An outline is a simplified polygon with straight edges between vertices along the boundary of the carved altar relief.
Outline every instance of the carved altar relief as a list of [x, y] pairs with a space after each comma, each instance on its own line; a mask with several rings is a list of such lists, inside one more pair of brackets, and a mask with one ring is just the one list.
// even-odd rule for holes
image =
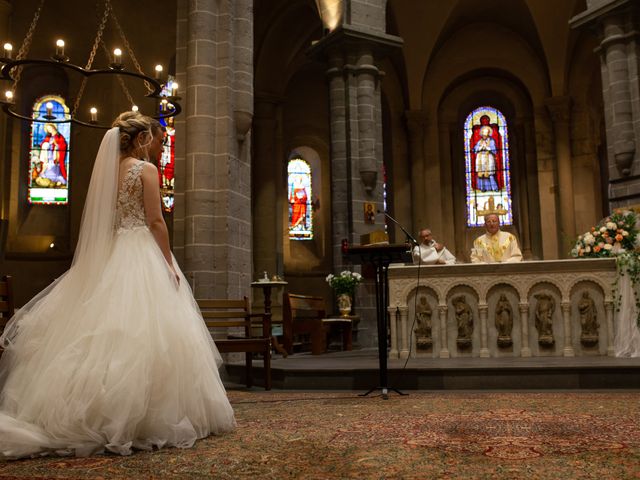
[[498, 332], [497, 343], [499, 347], [504, 348], [512, 346], [513, 340], [512, 341], [513, 319], [513, 310], [510, 303], [505, 294], [501, 294], [496, 306], [495, 317], [495, 326]]
[[555, 343], [555, 339], [553, 333], [553, 316], [556, 307], [556, 303], [554, 299], [551, 295], [544, 293], [533, 295], [537, 299], [537, 303], [535, 311], [535, 326], [538, 333], [538, 344], [544, 347], [552, 347]]
[[472, 336], [474, 328], [474, 322], [473, 313], [470, 306], [467, 304], [464, 294], [451, 299], [453, 303], [457, 328], [457, 333], [456, 344], [460, 350], [468, 350], [472, 345]]
[[[423, 291], [428, 291], [427, 302], [431, 310], [432, 355], [442, 358], [461, 356], [499, 356], [580, 355], [590, 354], [613, 355], [613, 338], [614, 326], [612, 286], [616, 276], [615, 259], [583, 259], [579, 260], [528, 261], [515, 264], [463, 264], [421, 267], [419, 279], [416, 265], [391, 265], [389, 271], [389, 308], [408, 308], [410, 315], [400, 316], [397, 326], [399, 332], [407, 332], [413, 339], [412, 353], [416, 351], [415, 335], [414, 314], [415, 303]], [[585, 346], [581, 339], [582, 331], [578, 304], [585, 289], [594, 303], [598, 342], [592, 347]], [[473, 319], [470, 350], [459, 349], [457, 341], [459, 336], [458, 321], [452, 300], [462, 295]], [[402, 334], [398, 334], [392, 341], [390, 356], [395, 359], [402, 348]], [[509, 324], [511, 322], [511, 347], [498, 347], [498, 336], [505, 345]], [[503, 293], [511, 309], [510, 322], [508, 310], [497, 305]], [[585, 313], [585, 325], [593, 338], [594, 328], [589, 316]], [[536, 326], [536, 315], [541, 329], [547, 329], [540, 335]], [[463, 307], [458, 317], [469, 315]], [[539, 339], [551, 345], [546, 347], [540, 345]], [[550, 297], [542, 300], [535, 295], [546, 295]], [[419, 295], [416, 301], [416, 287]]]
[[414, 331], [416, 338], [416, 345], [417, 351], [422, 352], [429, 350], [432, 346], [433, 342], [432, 333], [432, 319], [433, 311], [429, 305], [427, 297], [423, 294], [418, 297], [416, 308], [416, 326]]

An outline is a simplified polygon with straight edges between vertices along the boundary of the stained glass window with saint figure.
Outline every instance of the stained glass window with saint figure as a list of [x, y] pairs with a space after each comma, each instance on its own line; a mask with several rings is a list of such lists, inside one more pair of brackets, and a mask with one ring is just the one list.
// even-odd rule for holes
[[[175, 160], [175, 138], [174, 117], [160, 118], [160, 123], [166, 128], [163, 141], [163, 149], [159, 160], [158, 167], [159, 178], [162, 202], [163, 210], [168, 213], [172, 212], [174, 207], [174, 182]], [[174, 78], [170, 75], [168, 80], [161, 93], [162, 96], [168, 96], [172, 95], [173, 89]], [[160, 114], [164, 113], [160, 106]]]
[[289, 213], [289, 238], [295, 240], [309, 240], [313, 238], [313, 218], [311, 204], [312, 193], [311, 170], [309, 163], [300, 156], [295, 156], [288, 161], [288, 191]]
[[69, 152], [71, 123], [56, 123], [70, 118], [70, 112], [63, 98], [56, 95], [46, 95], [34, 101], [32, 117], [40, 121], [31, 123], [31, 145], [29, 158], [28, 201], [32, 204], [43, 204], [66, 205], [69, 200]]
[[466, 217], [467, 227], [480, 226], [484, 224], [484, 216], [490, 214], [497, 214], [502, 225], [513, 225], [512, 196], [510, 170], [509, 140], [507, 123], [503, 114], [495, 108], [488, 106], [484, 106], [474, 109], [467, 117], [464, 124], [464, 139], [466, 186]]

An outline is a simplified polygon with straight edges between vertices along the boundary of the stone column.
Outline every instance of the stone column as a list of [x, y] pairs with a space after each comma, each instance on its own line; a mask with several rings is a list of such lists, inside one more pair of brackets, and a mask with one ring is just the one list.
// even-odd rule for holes
[[488, 306], [486, 303], [478, 304], [479, 317], [480, 323], [480, 357], [485, 358], [490, 357], [490, 353], [488, 347], [488, 328], [487, 324]]
[[412, 224], [412, 230], [424, 227], [419, 223], [424, 217], [424, 212], [427, 208], [424, 187], [424, 144], [425, 132], [427, 124], [427, 116], [425, 112], [419, 110], [405, 111], [405, 116], [407, 125], [410, 157], [411, 161], [411, 174]]
[[611, 209], [629, 205], [634, 205], [640, 202], [640, 62], [640, 38], [638, 34], [638, 26], [640, 22], [640, 3], [635, 0], [587, 0], [587, 10], [574, 17], [570, 22], [573, 28], [587, 27], [596, 31], [600, 41], [599, 46], [596, 50], [600, 55], [607, 142], [607, 154], [609, 169], [609, 201]]
[[398, 313], [397, 309], [400, 307], [390, 307], [392, 306], [386, 308], [389, 316], [390, 340], [390, 344], [389, 359], [396, 359], [399, 357], [398, 344], [397, 323], [398, 325]]
[[184, 173], [184, 269], [196, 297], [238, 297], [249, 295], [251, 276], [251, 200], [250, 183], [251, 173], [249, 144], [242, 141], [249, 134], [252, 93], [247, 85], [252, 83], [249, 73], [252, 67], [250, 58], [237, 58], [236, 44], [244, 45], [244, 40], [238, 40], [236, 31], [242, 24], [242, 31], [252, 30], [252, 12], [247, 2], [234, 3], [229, 0], [202, 0], [197, 2], [187, 2], [186, 19], [187, 27], [186, 44], [186, 91], [184, 105], [186, 155]]
[[606, 323], [607, 333], [607, 356], [615, 356], [614, 343], [614, 304], [612, 301], [608, 300], [609, 301], [605, 301]]
[[571, 314], [571, 305], [569, 301], [563, 301], [561, 304], [561, 308], [563, 317], [564, 339], [563, 356], [567, 357], [571, 357], [575, 356], [572, 344]]
[[439, 358], [450, 358], [450, 353], [448, 349], [447, 319], [447, 313], [448, 309], [446, 304], [438, 306], [438, 310], [440, 323], [440, 349]]
[[[270, 96], [258, 95], [255, 102], [255, 115], [253, 131], [254, 151], [261, 156], [255, 156], [252, 160], [252, 174], [261, 181], [254, 182], [253, 197], [253, 213], [255, 229], [253, 233], [253, 263], [256, 274], [266, 271], [271, 275], [275, 273], [282, 274], [278, 269], [282, 264], [283, 241], [281, 228], [282, 218], [281, 204], [278, 200], [278, 195], [283, 195], [280, 186], [276, 181], [264, 181], [270, 178], [279, 177], [273, 174], [273, 164], [282, 165], [277, 161], [279, 139], [277, 138], [280, 100]], [[265, 242], [264, 239], [274, 239], [276, 246], [275, 251], [271, 242]]]
[[398, 306], [400, 317], [401, 345], [399, 353], [399, 358], [404, 359], [408, 358], [409, 353], [408, 338], [408, 332], [409, 328], [408, 321], [408, 306]]
[[519, 303], [519, 309], [521, 325], [522, 344], [521, 347], [521, 357], [531, 357], [532, 355], [531, 349], [529, 345], [529, 331], [528, 327], [529, 315], [529, 303]]
[[560, 219], [559, 239], [559, 250], [558, 254], [560, 258], [567, 257], [570, 249], [568, 242], [576, 236], [574, 196], [573, 191], [573, 174], [570, 137], [570, 114], [571, 102], [569, 97], [553, 97], [547, 99], [545, 103], [552, 119], [555, 143], [555, 150], [559, 189], [559, 206], [558, 210]]

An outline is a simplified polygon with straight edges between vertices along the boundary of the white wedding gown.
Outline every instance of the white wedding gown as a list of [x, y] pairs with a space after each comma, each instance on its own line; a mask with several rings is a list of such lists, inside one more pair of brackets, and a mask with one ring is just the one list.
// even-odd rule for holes
[[203, 322], [183, 273], [177, 285], [144, 219], [141, 173], [143, 162], [139, 161], [127, 172], [117, 198], [115, 234], [112, 250], [101, 274], [89, 292], [84, 281], [70, 270], [58, 280], [10, 330], [14, 332], [10, 342], [3, 338], [7, 349], [0, 362], [0, 456], [12, 458], [55, 453], [83, 456], [106, 450], [125, 455], [133, 448], [144, 449], [166, 446], [191, 447], [198, 438], [234, 429], [234, 415], [218, 372], [221, 358]]

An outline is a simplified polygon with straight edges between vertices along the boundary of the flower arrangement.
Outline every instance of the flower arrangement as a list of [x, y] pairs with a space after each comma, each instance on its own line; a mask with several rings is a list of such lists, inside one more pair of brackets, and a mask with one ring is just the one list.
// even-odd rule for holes
[[591, 228], [589, 232], [579, 236], [575, 245], [571, 252], [572, 256], [577, 258], [610, 257], [616, 258], [618, 276], [613, 286], [616, 309], [619, 313], [621, 304], [620, 283], [620, 277], [628, 275], [632, 285], [637, 315], [636, 323], [640, 329], [640, 244], [639, 232], [636, 226], [640, 219], [634, 211], [618, 211], [602, 220], [597, 226]]
[[579, 236], [575, 245], [571, 252], [572, 257], [611, 257], [635, 250], [638, 237], [638, 231], [636, 227], [636, 214], [633, 212], [616, 212], [603, 220], [597, 225], [584, 234]]
[[344, 294], [354, 295], [356, 286], [363, 281], [360, 273], [344, 270], [338, 275], [329, 274], [326, 278], [327, 283], [334, 289], [337, 295]]

